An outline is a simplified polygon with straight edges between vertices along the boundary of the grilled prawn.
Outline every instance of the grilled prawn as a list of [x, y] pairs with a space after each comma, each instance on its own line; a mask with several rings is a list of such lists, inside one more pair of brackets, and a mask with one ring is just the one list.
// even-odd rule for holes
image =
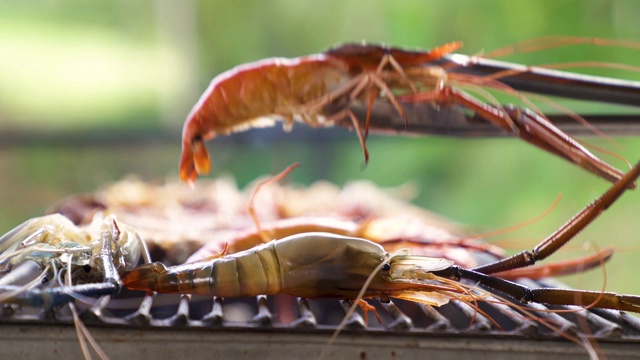
[[215, 78], [188, 115], [183, 130], [180, 179], [192, 184], [199, 175], [210, 171], [210, 158], [204, 142], [217, 136], [245, 130], [250, 127], [271, 126], [276, 119], [282, 119], [287, 130], [296, 119], [312, 126], [329, 126], [338, 121], [351, 120], [359, 138], [366, 162], [369, 158], [365, 143], [369, 113], [362, 132], [360, 121], [349, 108], [354, 101], [364, 102], [370, 110], [375, 99], [382, 97], [391, 103], [397, 112], [404, 117], [404, 110], [398, 99], [411, 102], [430, 102], [438, 106], [462, 106], [504, 130], [556, 155], [564, 158], [609, 181], [616, 181], [622, 177], [622, 173], [593, 155], [584, 147], [556, 127], [541, 114], [512, 111], [486, 103], [458, 89], [454, 85], [480, 85], [505, 89], [506, 85], [498, 86], [499, 81], [446, 72], [442, 67], [428, 64], [459, 48], [461, 43], [453, 42], [429, 51], [413, 51], [384, 46], [364, 44], [346, 44], [319, 54], [290, 59], [278, 58], [268, 59], [240, 66], [223, 73]]
[[147, 264], [127, 272], [123, 278], [124, 285], [131, 289], [172, 293], [185, 293], [232, 297], [275, 294], [280, 293], [307, 298], [337, 298], [355, 300], [365, 297], [378, 297], [383, 300], [393, 297], [439, 306], [453, 298], [465, 301], [474, 301], [478, 298], [459, 280], [465, 278], [511, 295], [518, 300], [563, 305], [578, 303], [598, 307], [640, 312], [640, 296], [577, 290], [546, 288], [533, 289], [490, 275], [531, 265], [549, 256], [565, 244], [619, 198], [640, 174], [640, 161], [616, 184], [530, 251], [524, 251], [506, 259], [472, 269], [464, 269], [445, 259], [413, 255], [401, 250], [392, 255], [379, 245], [364, 239], [325, 233], [303, 233], [267, 243], [235, 254], [221, 256], [215, 259], [171, 267], [167, 267], [160, 263]]

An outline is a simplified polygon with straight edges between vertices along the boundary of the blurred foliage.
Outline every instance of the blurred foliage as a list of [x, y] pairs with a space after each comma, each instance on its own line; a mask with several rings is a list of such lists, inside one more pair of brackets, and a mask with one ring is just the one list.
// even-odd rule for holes
[[[508, 0], [406, 1], [360, 0], [345, 1], [255, 0], [182, 1], [158, 0], [91, 2], [76, 0], [42, 1], [0, 1], [0, 132], [11, 133], [79, 134], [78, 143], [19, 143], [0, 147], [0, 233], [35, 215], [62, 197], [95, 190], [100, 185], [132, 173], [147, 179], [176, 177], [180, 127], [191, 106], [216, 74], [239, 64], [273, 56], [293, 57], [317, 52], [339, 43], [365, 40], [415, 48], [430, 48], [456, 39], [464, 42], [463, 54], [479, 54], [534, 37], [554, 35], [581, 36], [640, 40], [640, 5], [634, 0]], [[294, 161], [304, 165], [290, 176], [292, 181], [309, 183], [323, 178], [341, 184], [351, 180], [369, 179], [382, 186], [397, 186], [410, 181], [421, 190], [414, 201], [480, 231], [506, 227], [536, 216], [553, 203], [557, 194], [564, 193], [564, 201], [544, 220], [494, 241], [516, 250], [530, 247], [607, 188], [606, 184], [581, 170], [521, 142], [509, 139], [462, 139], [373, 137], [369, 143], [372, 160], [362, 171], [362, 156], [354, 135], [330, 141], [299, 138], [296, 131], [272, 141], [261, 141], [262, 130], [254, 130], [251, 144], [236, 142], [234, 138], [209, 145], [214, 157], [213, 174], [232, 173], [242, 186], [261, 174], [277, 172]], [[637, 255], [637, 194], [632, 192], [568, 248], [580, 250], [555, 257], [586, 255], [579, 245], [588, 240], [634, 251], [619, 251], [609, 266], [608, 289], [640, 293], [623, 273]], [[505, 60], [535, 65], [587, 60], [639, 64], [640, 50], [626, 48], [583, 45], [509, 56]], [[640, 153], [640, 141], [629, 137], [614, 144], [602, 138], [588, 140], [635, 161]], [[176, 140], [170, 144], [117, 142], [119, 135], [137, 132], [152, 134], [169, 132]], [[602, 275], [598, 271], [569, 280], [576, 287], [599, 289]], [[84, 134], [110, 134], [116, 143], [91, 145], [79, 138]], [[640, 74], [604, 69], [576, 69], [613, 76], [640, 79]], [[571, 110], [597, 112], [600, 104], [570, 104]], [[625, 164], [604, 154], [605, 158], [622, 168]]]

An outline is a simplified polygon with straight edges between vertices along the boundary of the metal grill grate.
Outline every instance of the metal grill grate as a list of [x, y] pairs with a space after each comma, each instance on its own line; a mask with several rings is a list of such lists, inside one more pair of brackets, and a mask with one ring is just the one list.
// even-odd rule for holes
[[[331, 346], [326, 345], [352, 304], [330, 300], [305, 300], [282, 295], [265, 297], [232, 299], [177, 295], [152, 295], [126, 290], [99, 299], [94, 297], [117, 292], [118, 275], [114, 265], [128, 263], [112, 253], [110, 239], [120, 239], [120, 231], [110, 231], [101, 230], [101, 250], [96, 257], [103, 268], [98, 270], [103, 283], [85, 284], [95, 280], [82, 278], [83, 272], [89, 271], [81, 264], [76, 265], [71, 273], [77, 275], [80, 285], [72, 289], [57, 287], [63, 280], [58, 264], [58, 277], [41, 283], [19, 302], [14, 296], [0, 308], [0, 339], [5, 355], [19, 357], [81, 357], [70, 306], [42, 307], [40, 299], [62, 294], [59, 304], [72, 300], [82, 319], [107, 354], [115, 358], [135, 356], [139, 358], [176, 357], [203, 358], [220, 357], [281, 359], [285, 356], [316, 357], [326, 348], [326, 358], [423, 358], [427, 356], [454, 356], [458, 358], [537, 358], [541, 355], [560, 358], [584, 358], [590, 348], [614, 358], [635, 357], [639, 350], [640, 320], [623, 312], [582, 308], [577, 306], [548, 308], [539, 304], [506, 304], [499, 301], [503, 296], [486, 288], [483, 300], [476, 305], [454, 300], [439, 308], [398, 300], [384, 304], [375, 300], [371, 302], [381, 316], [381, 323], [370, 315], [367, 322], [358, 311], [346, 319], [344, 329]], [[0, 296], [12, 291], [22, 290], [20, 286], [38, 278], [42, 268], [31, 260], [26, 260], [0, 277]], [[540, 282], [521, 278], [520, 283], [531, 288], [564, 286], [550, 279]], [[477, 251], [472, 256], [480, 263], [491, 261], [489, 252]], [[115, 220], [107, 220], [102, 223], [115, 226]]]
[[[116, 358], [127, 354], [147, 358], [170, 354], [178, 358], [181, 350], [191, 358], [209, 358], [214, 353], [226, 358], [233, 356], [244, 357], [279, 358], [287, 354], [305, 358], [318, 356], [350, 306], [348, 302], [297, 299], [283, 295], [253, 298], [227, 299], [179, 295], [144, 295], [126, 290], [117, 296], [98, 299], [91, 306], [75, 301], [81, 312], [81, 318], [107, 353]], [[536, 358], [540, 355], [567, 358], [584, 358], [587, 351], [542, 324], [552, 324], [559, 332], [580, 338], [588, 335], [607, 357], [614, 358], [636, 357], [640, 335], [640, 319], [622, 312], [598, 309], [582, 310], [577, 307], [554, 307], [555, 310], [579, 310], [571, 313], [546, 312], [548, 308], [538, 304], [526, 305], [540, 321], [533, 321], [507, 305], [494, 303], [488, 298], [478, 306], [483, 313], [466, 304], [455, 300], [439, 308], [396, 300], [389, 303], [372, 302], [382, 317], [382, 324], [371, 315], [366, 324], [361, 313], [357, 312], [347, 320], [345, 328], [334, 345], [328, 347], [327, 358], [420, 358], [433, 353], [464, 358], [484, 352], [494, 358], [512, 358], [516, 356]], [[49, 311], [6, 304], [0, 314], [0, 344], [12, 354], [22, 357], [59, 355], [80, 356], [80, 351], [68, 306]], [[543, 286], [548, 284], [522, 280], [526, 286]], [[17, 334], [30, 334], [22, 338]]]

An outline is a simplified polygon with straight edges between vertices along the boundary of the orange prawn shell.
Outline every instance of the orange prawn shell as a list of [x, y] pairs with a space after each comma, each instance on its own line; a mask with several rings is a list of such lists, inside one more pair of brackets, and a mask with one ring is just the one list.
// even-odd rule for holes
[[401, 67], [423, 66], [431, 61], [437, 60], [450, 53], [462, 47], [462, 42], [451, 42], [428, 51], [405, 49], [376, 44], [358, 43], [347, 43], [332, 48], [325, 52], [327, 56], [343, 60], [349, 64], [352, 71], [359, 72], [366, 70], [375, 70], [380, 64], [385, 56], [391, 56]]
[[338, 100], [349, 100], [348, 92], [336, 94], [332, 92], [366, 71], [374, 71], [386, 56], [390, 56], [397, 61], [400, 66], [419, 66], [460, 48], [461, 42], [452, 42], [427, 52], [407, 50], [379, 45], [365, 44], [347, 44], [331, 49], [324, 53], [291, 59], [281, 58], [271, 58], [237, 67], [221, 74], [214, 79], [189, 114], [183, 129], [182, 155], [180, 161], [180, 179], [192, 184], [200, 173], [209, 173], [210, 165], [209, 153], [203, 143], [218, 134], [227, 134], [252, 127], [273, 125], [275, 117], [282, 117], [288, 126], [297, 118], [314, 126], [323, 122], [325, 114], [322, 107], [317, 107], [314, 101], [325, 100], [324, 104]]
[[[272, 125], [275, 117], [282, 117], [288, 123], [303, 112], [302, 106], [322, 97], [347, 80], [348, 76], [344, 62], [321, 55], [314, 55], [294, 59], [276, 58], [268, 59], [240, 66], [225, 72], [214, 78], [207, 89], [188, 115], [183, 129], [182, 144], [182, 154], [180, 162], [180, 179], [192, 183], [199, 173], [207, 173], [209, 169], [209, 154], [202, 143], [220, 134], [227, 134], [249, 128]], [[306, 114], [304, 120], [314, 125], [322, 120], [322, 113]]]

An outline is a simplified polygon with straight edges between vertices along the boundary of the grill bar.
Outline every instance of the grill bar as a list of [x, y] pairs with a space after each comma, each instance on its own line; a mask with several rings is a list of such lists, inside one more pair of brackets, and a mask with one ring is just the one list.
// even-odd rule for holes
[[[302, 358], [316, 358], [324, 348], [330, 335], [330, 331], [301, 331], [297, 329], [274, 329], [269, 331], [241, 328], [221, 328], [204, 330], [189, 327], [183, 328], [142, 329], [138, 328], [94, 326], [89, 329], [105, 352], [112, 358], [129, 358], [133, 356], [143, 359], [174, 358], [208, 359], [215, 358], [246, 358], [279, 359], [291, 357]], [[587, 358], [585, 350], [578, 345], [555, 339], [532, 339], [476, 334], [435, 334], [405, 332], [383, 333], [345, 330], [327, 351], [325, 358], [334, 359], [374, 358], [379, 359], [424, 359], [427, 354], [431, 358], [479, 359], [537, 359], [542, 358], [570, 360]], [[3, 358], [35, 358], [44, 359], [77, 358], [82, 357], [74, 328], [70, 326], [53, 326], [49, 324], [13, 324], [0, 325], [0, 343], [3, 349]], [[637, 345], [629, 341], [600, 339], [596, 343], [609, 358], [624, 359], [637, 359]]]
[[[302, 357], [318, 355], [351, 304], [345, 301], [294, 299], [284, 295], [243, 299], [194, 298], [184, 295], [169, 298], [157, 295], [143, 295], [137, 292], [125, 291], [116, 297], [105, 296], [81, 310], [81, 318], [106, 352], [115, 357], [141, 353], [146, 358], [185, 352], [196, 358], [217, 354], [228, 357], [240, 352], [247, 357], [278, 358], [287, 353]], [[353, 315], [328, 353], [329, 358], [351, 358], [355, 355], [361, 356], [417, 358], [428, 352], [469, 360], [478, 350], [490, 353], [492, 359], [511, 358], [517, 355], [525, 359], [539, 356], [542, 351], [562, 359], [583, 358], [587, 351], [562, 337], [558, 332], [572, 335], [583, 333], [594, 339], [609, 357], [630, 358], [636, 354], [640, 337], [640, 320], [623, 312], [598, 309], [587, 310], [577, 307], [560, 307], [577, 311], [569, 314], [548, 312], [548, 308], [539, 304], [527, 304], [530, 314], [525, 314], [505, 304], [495, 302], [496, 298], [489, 297], [478, 308], [455, 300], [439, 308], [402, 301], [383, 303], [373, 302], [383, 319], [382, 325], [371, 316], [367, 325], [358, 311]], [[36, 348], [44, 354], [79, 356], [71, 316], [67, 307], [51, 311], [5, 304], [0, 314], [0, 347], [31, 356]], [[133, 310], [119, 309], [121, 302], [133, 300], [140, 304]], [[289, 313], [287, 306], [292, 306], [296, 318], [284, 321], [278, 314]], [[525, 285], [543, 286], [539, 281], [522, 280]], [[29, 332], [29, 337], [16, 339], [16, 333]], [[557, 331], [552, 331], [540, 323], [551, 323]], [[531, 313], [543, 320], [535, 321], [530, 318]], [[244, 315], [237, 315], [237, 309], [244, 309]]]

